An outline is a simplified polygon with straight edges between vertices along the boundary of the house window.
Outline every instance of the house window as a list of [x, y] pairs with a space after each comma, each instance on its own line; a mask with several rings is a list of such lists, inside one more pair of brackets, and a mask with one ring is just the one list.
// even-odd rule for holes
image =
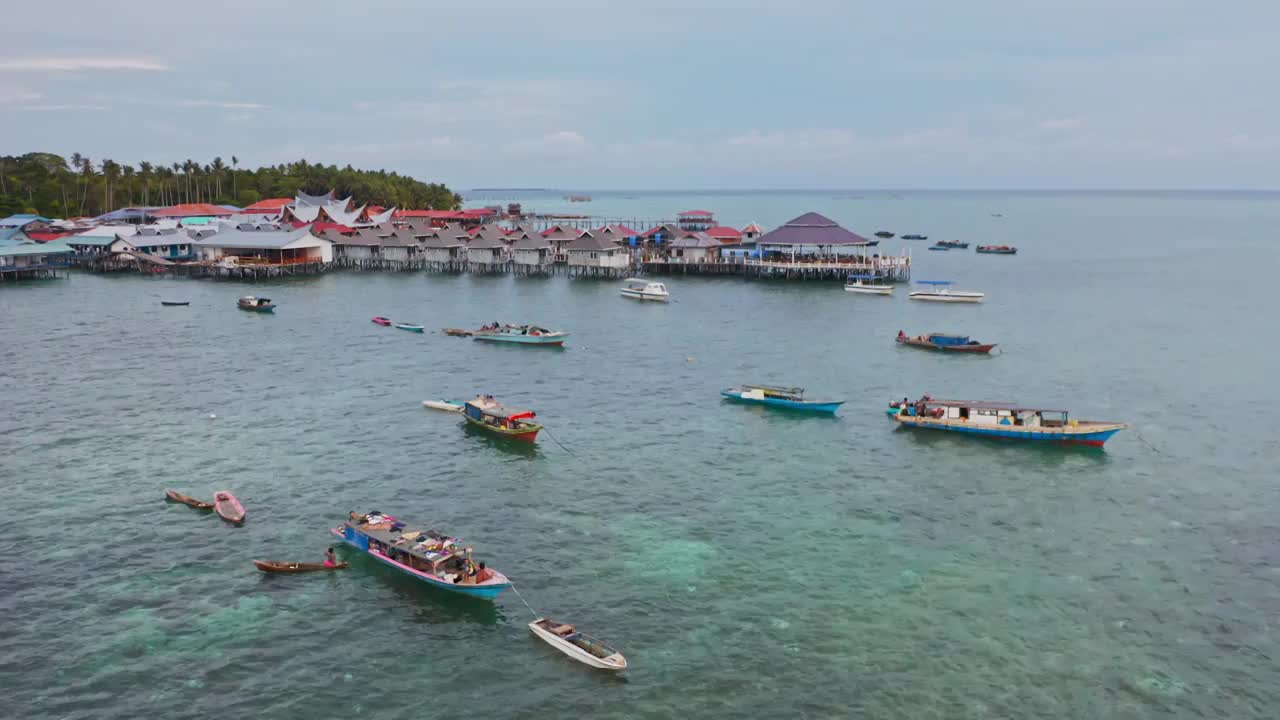
[[597, 257], [597, 253], [592, 251], [589, 255], [590, 259], [596, 259]]

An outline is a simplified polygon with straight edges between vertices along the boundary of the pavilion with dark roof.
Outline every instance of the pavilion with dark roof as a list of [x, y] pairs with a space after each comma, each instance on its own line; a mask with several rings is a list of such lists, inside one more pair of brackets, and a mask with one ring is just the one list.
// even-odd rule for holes
[[861, 250], [872, 245], [869, 240], [844, 228], [834, 221], [816, 212], [809, 212], [793, 219], [782, 225], [760, 236], [757, 241], [757, 246], [763, 254], [778, 253], [792, 256], [803, 255], [815, 255], [823, 257], [854, 254], [853, 250]]

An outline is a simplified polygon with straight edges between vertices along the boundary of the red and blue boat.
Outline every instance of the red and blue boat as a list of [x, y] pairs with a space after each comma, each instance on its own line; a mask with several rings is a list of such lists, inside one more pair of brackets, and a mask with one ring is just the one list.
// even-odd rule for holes
[[930, 429], [996, 438], [1100, 447], [1117, 432], [1129, 426], [1124, 423], [1070, 419], [1067, 411], [1033, 408], [1013, 403], [976, 401], [939, 400], [926, 397], [914, 403], [890, 405], [889, 416], [901, 426]]
[[351, 513], [346, 521], [330, 531], [341, 540], [379, 562], [436, 588], [470, 597], [492, 600], [510, 585], [510, 581], [500, 572], [475, 563], [472, 558], [472, 548], [463, 545], [461, 538], [453, 537], [428, 529], [414, 530], [392, 516], [375, 510], [361, 515]]
[[908, 336], [900, 330], [896, 339], [897, 343], [912, 347], [948, 352], [988, 354], [995, 348], [996, 344], [986, 344], [973, 340], [966, 335], [943, 333], [930, 333], [926, 335]]

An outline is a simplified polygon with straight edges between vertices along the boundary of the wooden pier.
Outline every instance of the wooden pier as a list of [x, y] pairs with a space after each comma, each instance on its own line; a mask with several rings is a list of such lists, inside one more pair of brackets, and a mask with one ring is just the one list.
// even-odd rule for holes
[[647, 273], [671, 275], [675, 274], [736, 275], [754, 279], [769, 279], [843, 281], [851, 274], [864, 274], [877, 276], [893, 282], [906, 282], [911, 279], [910, 257], [885, 256], [881, 257], [858, 257], [845, 260], [794, 261], [729, 258], [711, 261], [685, 262], [678, 258], [644, 259], [638, 262], [638, 268]]
[[59, 263], [40, 263], [42, 264], [0, 266], [0, 281], [39, 279], [55, 279], [59, 277], [67, 277], [67, 269], [68, 265]]

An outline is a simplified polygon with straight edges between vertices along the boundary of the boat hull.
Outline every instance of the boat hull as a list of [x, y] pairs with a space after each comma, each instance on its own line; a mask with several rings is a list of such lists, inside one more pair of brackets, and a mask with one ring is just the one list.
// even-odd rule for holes
[[834, 414], [845, 401], [839, 401], [826, 402], [820, 401], [795, 401], [778, 398], [752, 398], [744, 397], [740, 394], [728, 391], [722, 391], [722, 396], [733, 401], [748, 404], [754, 404], [791, 410], [830, 414]]
[[392, 325], [392, 321], [389, 319], [380, 317], [376, 317], [372, 319], [373, 323], [384, 327]]
[[405, 331], [417, 333], [424, 333], [425, 329], [423, 326], [419, 326], [400, 324], [396, 324], [395, 328]]
[[553, 347], [562, 346], [568, 334], [535, 336], [523, 335], [507, 335], [475, 333], [473, 339], [479, 341], [507, 343], [526, 345]]
[[464, 414], [464, 418], [470, 426], [488, 433], [499, 437], [512, 439], [531, 443], [536, 441], [536, 437], [542, 428], [541, 426], [536, 426], [531, 429], [523, 430], [510, 430], [505, 428], [497, 427], [475, 419]]
[[893, 286], [883, 286], [845, 285], [844, 288], [845, 292], [861, 294], [887, 296], [891, 296], [893, 292]]
[[209, 502], [202, 501], [178, 492], [174, 490], [167, 490], [165, 494], [167, 500], [184, 504], [196, 509], [203, 510], [214, 510], [214, 504]]
[[181, 306], [189, 306], [189, 301], [184, 302], [168, 301], [161, 301], [161, 305], [164, 306], [174, 307]]
[[273, 313], [276, 305], [258, 306], [252, 306], [238, 305], [239, 309], [250, 312], [267, 313]]
[[453, 593], [479, 599], [492, 600], [510, 585], [502, 575], [502, 582], [480, 585], [460, 585], [447, 582], [386, 557], [380, 553], [368, 549], [368, 537], [350, 527], [344, 530], [341, 526], [330, 531], [347, 545], [355, 548], [376, 561], [400, 571], [428, 585]]
[[1113, 436], [1127, 426], [1120, 423], [1098, 423], [1083, 427], [1049, 428], [1041, 427], [1035, 428], [995, 425], [978, 425], [969, 423], [914, 416], [904, 416], [895, 414], [891, 416], [901, 426], [946, 431], [977, 436], [1025, 441], [1101, 447]]
[[923, 349], [946, 352], [978, 354], [988, 354], [995, 348], [997, 344], [980, 344], [942, 345], [927, 341], [918, 340], [909, 338], [905, 339], [899, 338], [897, 342], [903, 345]]
[[529, 629], [539, 638], [568, 657], [581, 663], [594, 668], [618, 672], [625, 670], [627, 666], [625, 658], [616, 652], [610, 658], [617, 658], [617, 662], [608, 662], [605, 658], [601, 658], [556, 635], [540, 625], [544, 618], [540, 618], [528, 624]]
[[908, 297], [913, 300], [933, 302], [954, 303], [968, 303], [973, 304], [980, 303], [984, 301], [985, 296], [981, 294], [971, 294], [949, 293], [945, 294], [933, 293], [913, 292]]
[[223, 520], [233, 524], [243, 524], [246, 516], [246, 512], [241, 504], [235, 496], [225, 491], [215, 493], [214, 510]]
[[645, 301], [663, 302], [667, 302], [669, 296], [664, 294], [647, 293], [642, 291], [631, 291], [623, 288], [619, 293], [624, 297]]
[[981, 254], [1015, 255], [1017, 254], [1017, 248], [1001, 249], [985, 249], [980, 247], [976, 251], [976, 253]]
[[348, 568], [349, 564], [344, 562], [329, 566], [319, 563], [305, 563], [263, 560], [252, 560], [258, 569], [264, 572], [291, 574], [313, 572], [325, 572], [344, 569]]

